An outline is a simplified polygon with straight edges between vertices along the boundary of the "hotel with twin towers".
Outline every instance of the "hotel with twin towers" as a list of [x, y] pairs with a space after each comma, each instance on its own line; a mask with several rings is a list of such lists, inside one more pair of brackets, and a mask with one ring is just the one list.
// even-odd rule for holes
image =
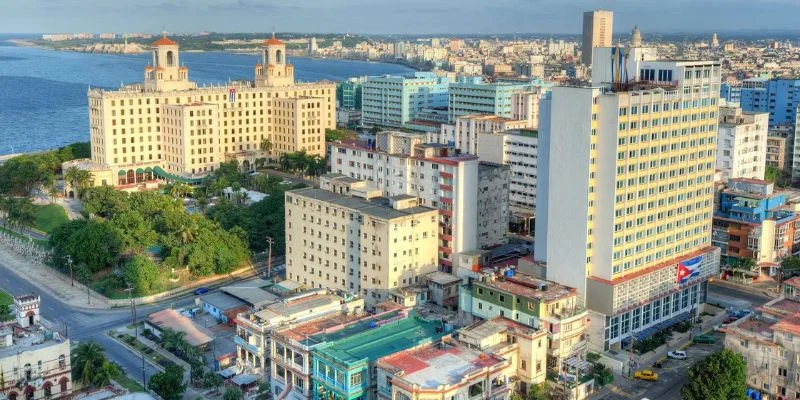
[[335, 128], [335, 84], [331, 82], [295, 83], [293, 64], [287, 63], [285, 44], [273, 35], [261, 47], [261, 62], [255, 65], [253, 80], [231, 82], [221, 85], [200, 87], [189, 79], [189, 68], [180, 62], [180, 45], [165, 35], [152, 44], [152, 64], [144, 66], [143, 82], [124, 86], [116, 90], [90, 89], [88, 94], [91, 146], [91, 158], [66, 162], [65, 169], [73, 166], [91, 171], [94, 185], [110, 185], [129, 190], [156, 186], [159, 179], [195, 184], [226, 160], [237, 160], [244, 166], [252, 165], [260, 158], [276, 159], [282, 154], [305, 150], [309, 154], [322, 156], [325, 152], [325, 130]]

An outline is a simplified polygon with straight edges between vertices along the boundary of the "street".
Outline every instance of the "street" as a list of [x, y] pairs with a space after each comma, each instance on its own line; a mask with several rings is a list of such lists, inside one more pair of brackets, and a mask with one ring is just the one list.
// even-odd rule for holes
[[[90, 341], [95, 341], [104, 348], [109, 359], [119, 364], [130, 378], [141, 382], [142, 376], [141, 372], [142, 366], [141, 358], [106, 335], [107, 330], [123, 324], [130, 323], [132, 316], [130, 309], [119, 309], [107, 310], [85, 309], [68, 305], [38, 288], [20, 277], [2, 261], [0, 262], [0, 287], [13, 296], [34, 293], [41, 297], [41, 313], [44, 318], [64, 326], [68, 337], [74, 343]], [[139, 320], [148, 314], [171, 306], [176, 307], [185, 306], [193, 303], [193, 296], [166, 301], [164, 303], [138, 307]], [[145, 363], [145, 370], [146, 380], [159, 371], [149, 363]]]
[[[615, 375], [615, 381], [591, 397], [594, 400], [638, 400], [645, 398], [652, 400], [681, 400], [681, 390], [688, 378], [687, 374], [690, 367], [710, 354], [722, 350], [724, 345], [724, 334], [713, 334], [716, 338], [715, 344], [690, 344], [684, 349], [689, 357], [685, 360], [667, 360], [663, 363], [662, 368], [655, 368], [651, 365], [643, 366], [639, 369], [651, 369], [659, 375], [659, 380], [655, 382], [644, 381]], [[745, 308], [753, 309], [762, 305], [772, 299], [762, 293], [760, 289], [746, 290], [726, 284], [713, 283], [709, 285], [708, 302], [714, 304], [720, 304], [726, 307]]]

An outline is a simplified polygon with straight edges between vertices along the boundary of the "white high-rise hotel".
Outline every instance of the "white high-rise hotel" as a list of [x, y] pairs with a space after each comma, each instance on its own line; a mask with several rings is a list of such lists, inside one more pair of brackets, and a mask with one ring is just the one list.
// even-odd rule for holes
[[[203, 176], [227, 159], [250, 163], [261, 157], [276, 157], [283, 153], [304, 150], [313, 155], [325, 155], [324, 130], [335, 127], [335, 84], [329, 82], [295, 83], [293, 66], [287, 63], [285, 44], [274, 37], [265, 41], [262, 47], [262, 62], [255, 65], [253, 80], [232, 82], [222, 85], [200, 87], [189, 79], [189, 69], [180, 63], [179, 44], [164, 36], [152, 44], [152, 65], [144, 66], [144, 83], [125, 86], [117, 90], [90, 89], [88, 93], [90, 117], [91, 159], [69, 163], [92, 171], [95, 185], [105, 184], [124, 187], [145, 184], [156, 177], [190, 181]], [[271, 151], [261, 151], [261, 143], [266, 139], [272, 142]]]
[[[627, 344], [631, 336], [643, 338], [653, 333], [659, 323], [672, 324], [697, 311], [705, 296], [707, 279], [719, 272], [719, 249], [710, 245], [711, 232], [720, 68], [718, 61], [650, 61], [644, 48], [596, 48], [594, 54], [593, 87], [555, 87], [542, 104], [540, 116], [535, 259], [547, 262], [547, 279], [578, 288], [591, 319], [590, 341], [595, 349], [606, 350]], [[699, 260], [697, 275], [683, 281], [677, 280], [679, 264], [691, 265]]]

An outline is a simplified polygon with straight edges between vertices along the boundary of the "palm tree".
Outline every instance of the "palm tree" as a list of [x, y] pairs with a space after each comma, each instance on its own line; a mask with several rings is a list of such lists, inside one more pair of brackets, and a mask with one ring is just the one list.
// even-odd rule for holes
[[88, 187], [92, 178], [92, 175], [89, 171], [80, 169], [76, 166], [72, 166], [67, 169], [64, 174], [64, 178], [65, 182], [69, 182], [71, 186], [76, 192], [77, 197], [81, 197], [83, 193]]
[[92, 379], [92, 384], [96, 387], [103, 387], [108, 385], [111, 380], [115, 379], [121, 375], [121, 371], [117, 365], [104, 359], [98, 368], [94, 371], [94, 375]]
[[73, 379], [77, 380], [85, 385], [89, 385], [93, 383], [93, 377], [97, 367], [101, 367], [104, 361], [106, 362], [103, 348], [95, 342], [87, 342], [79, 345], [73, 353], [72, 360], [72, 365]]
[[184, 338], [186, 334], [185, 332], [174, 331], [173, 329], [166, 328], [162, 331], [161, 338], [161, 345], [165, 350], [173, 352], [178, 352], [178, 349], [182, 347], [182, 342], [186, 342]]
[[287, 172], [291, 170], [292, 164], [292, 160], [289, 154], [290, 153], [284, 153], [280, 155], [279, 159], [279, 163], [280, 167], [282, 170]]
[[269, 137], [267, 137], [262, 139], [259, 147], [262, 152], [262, 154], [266, 156], [267, 158], [271, 160], [271, 151], [273, 147], [273, 143]]

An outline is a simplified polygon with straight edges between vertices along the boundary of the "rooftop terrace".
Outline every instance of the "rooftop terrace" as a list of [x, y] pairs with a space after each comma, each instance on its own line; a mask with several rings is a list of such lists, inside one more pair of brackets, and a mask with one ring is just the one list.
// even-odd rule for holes
[[551, 302], [563, 298], [576, 295], [578, 290], [554, 282], [538, 279], [526, 274], [517, 273], [512, 277], [496, 276], [498, 277], [491, 276], [484, 282], [479, 283], [514, 295], [537, 300], [544, 302]]
[[330, 337], [331, 341], [315, 350], [318, 355], [333, 362], [348, 365], [363, 361], [373, 361], [390, 354], [417, 346], [428, 341], [433, 341], [441, 338], [445, 334], [441, 321], [426, 321], [412, 311], [407, 318], [394, 321], [354, 334], [342, 331], [337, 332]]
[[421, 389], [434, 389], [444, 385], [453, 385], [469, 379], [469, 375], [489, 367], [498, 367], [506, 363], [506, 359], [474, 350], [462, 345], [443, 342], [427, 345], [385, 357], [380, 360], [381, 366], [388, 367], [389, 372], [401, 375], [401, 379], [413, 384], [419, 385]]

